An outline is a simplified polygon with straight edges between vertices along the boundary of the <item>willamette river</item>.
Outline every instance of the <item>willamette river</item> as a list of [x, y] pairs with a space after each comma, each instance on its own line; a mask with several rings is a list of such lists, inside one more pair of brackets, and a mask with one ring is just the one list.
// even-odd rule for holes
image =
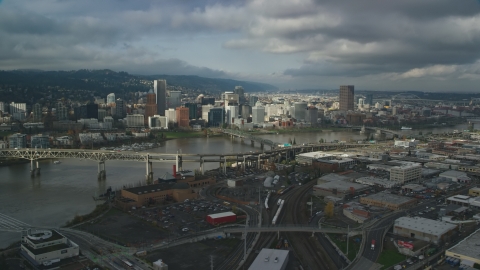
[[[93, 161], [74, 159], [61, 160], [61, 164], [55, 164], [50, 160], [40, 161], [41, 175], [34, 178], [30, 177], [30, 164], [20, 164], [7, 167], [0, 167], [0, 212], [32, 225], [43, 226], [61, 226], [78, 214], [85, 214], [91, 212], [96, 205], [91, 196], [104, 192], [109, 186], [120, 187], [126, 184], [143, 181], [145, 177], [145, 164], [141, 162], [113, 161], [106, 161], [106, 168], [107, 176], [105, 181], [97, 181], [97, 163]], [[242, 143], [237, 139], [232, 141], [227, 137], [213, 137], [169, 140], [159, 148], [147, 150], [148, 152], [173, 153], [180, 151], [184, 153], [225, 153], [259, 151], [259, 146], [251, 147], [249, 142]], [[335, 140], [344, 141], [365, 139], [370, 135], [357, 132], [325, 132], [267, 135], [264, 137], [276, 142], [287, 142], [294, 137], [297, 143], [318, 142], [321, 138], [328, 142]], [[448, 127], [423, 130], [414, 130], [402, 131], [406, 134], [416, 134], [420, 131], [425, 132], [441, 133], [454, 130], [466, 130], [466, 123], [453, 127]], [[5, 247], [12, 242], [20, 240], [20, 234], [0, 232], [0, 248]], [[171, 173], [173, 164], [161, 163], [153, 163], [154, 179], [167, 172]], [[184, 163], [183, 169], [197, 169], [200, 164]], [[206, 163], [205, 170], [217, 168], [217, 163]]]

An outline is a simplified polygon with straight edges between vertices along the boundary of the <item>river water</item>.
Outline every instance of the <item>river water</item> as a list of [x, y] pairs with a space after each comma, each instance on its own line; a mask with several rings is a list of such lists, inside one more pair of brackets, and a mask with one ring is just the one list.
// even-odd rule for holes
[[[19, 164], [6, 167], [0, 167], [0, 212], [29, 224], [39, 226], [61, 226], [77, 214], [81, 215], [91, 212], [96, 204], [91, 197], [96, 194], [104, 193], [109, 186], [117, 187], [145, 180], [145, 164], [141, 162], [115, 161], [106, 161], [107, 178], [102, 181], [97, 181], [97, 165], [96, 161], [73, 159], [63, 159], [60, 164], [54, 164], [52, 160], [40, 161], [41, 175], [34, 178], [30, 177], [30, 164]], [[196, 138], [168, 140], [159, 148], [147, 150], [148, 152], [171, 153], [232, 153], [255, 151], [261, 151], [258, 146], [252, 147], [249, 142], [242, 143], [239, 139], [232, 140], [227, 137], [213, 137], [209, 138]], [[302, 143], [317, 142], [321, 139], [328, 142], [335, 140], [343, 141], [356, 140], [362, 140], [369, 138], [369, 134], [360, 134], [356, 132], [342, 131], [338, 132], [325, 132], [263, 135], [267, 139], [281, 143], [285, 143], [292, 139], [298, 144]], [[414, 135], [423, 132], [441, 133], [454, 130], [466, 130], [467, 124], [462, 124], [454, 127], [442, 127], [425, 130], [406, 130], [401, 132], [407, 135]], [[20, 240], [20, 234], [0, 232], [0, 249], [13, 242]], [[172, 164], [166, 163], [153, 163], [154, 179], [167, 172], [172, 173]], [[184, 169], [197, 169], [200, 164], [192, 163], [184, 163]], [[217, 168], [218, 163], [206, 163], [205, 170]]]

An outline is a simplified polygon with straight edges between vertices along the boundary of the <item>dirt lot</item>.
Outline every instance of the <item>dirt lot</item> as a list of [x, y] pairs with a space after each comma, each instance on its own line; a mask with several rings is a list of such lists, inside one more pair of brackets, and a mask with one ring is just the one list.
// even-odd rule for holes
[[80, 226], [80, 229], [94, 234], [126, 246], [135, 246], [148, 245], [160, 242], [168, 236], [168, 233], [161, 228], [155, 227], [153, 224], [124, 212], [114, 208], [112, 208], [109, 212], [98, 221], [91, 223], [87, 223]]
[[210, 269], [210, 256], [213, 256], [213, 261], [214, 265], [220, 265], [240, 241], [239, 239], [231, 238], [230, 239], [214, 240], [207, 240], [205, 241], [177, 246], [151, 253], [146, 256], [146, 260], [153, 262], [162, 259], [169, 267], [169, 269]]

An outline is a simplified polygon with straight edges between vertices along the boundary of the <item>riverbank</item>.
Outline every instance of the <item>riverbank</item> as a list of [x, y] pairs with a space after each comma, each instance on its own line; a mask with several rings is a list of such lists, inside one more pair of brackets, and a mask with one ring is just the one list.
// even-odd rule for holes
[[110, 205], [107, 203], [103, 203], [105, 204], [97, 205], [93, 211], [87, 214], [83, 215], [75, 215], [73, 219], [71, 221], [67, 221], [65, 225], [65, 227], [73, 227], [81, 224], [85, 222], [90, 221], [101, 216], [110, 210]]

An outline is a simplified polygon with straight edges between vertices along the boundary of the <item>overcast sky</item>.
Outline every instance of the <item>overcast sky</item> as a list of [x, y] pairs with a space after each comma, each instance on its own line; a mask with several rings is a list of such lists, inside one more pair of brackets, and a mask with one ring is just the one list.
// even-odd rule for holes
[[198, 0], [192, 1], [126, 0], [0, 0], [0, 69], [22, 69], [31, 68], [47, 70], [110, 69], [137, 74], [199, 75], [208, 77], [240, 79], [271, 83], [282, 89], [302, 89], [306, 88], [335, 89], [341, 84], [354, 84], [357, 89], [382, 90], [457, 91], [480, 91], [480, 4], [478, 0], [351, 0], [347, 1], [317, 0], [284, 0], [220, 1]]

